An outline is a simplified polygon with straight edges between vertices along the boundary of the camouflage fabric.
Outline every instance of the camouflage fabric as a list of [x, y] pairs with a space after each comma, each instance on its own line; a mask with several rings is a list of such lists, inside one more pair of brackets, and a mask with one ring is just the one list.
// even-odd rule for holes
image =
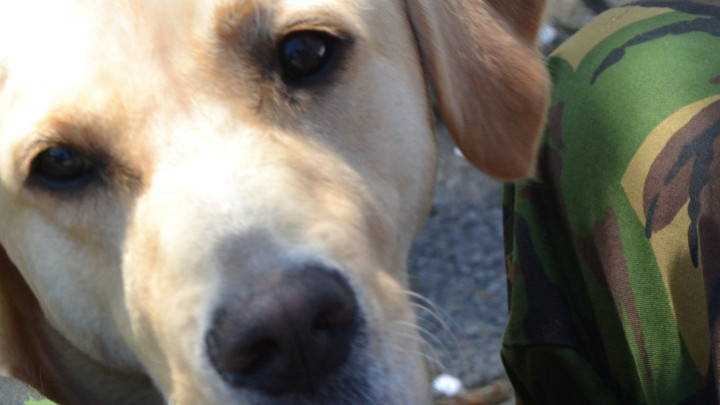
[[680, 1], [637, 1], [602, 14], [554, 53], [547, 61], [555, 86], [546, 139], [542, 147], [536, 180], [505, 186], [505, 235], [511, 311], [501, 354], [520, 401], [527, 404], [717, 404], [720, 379], [720, 140], [720, 0]]

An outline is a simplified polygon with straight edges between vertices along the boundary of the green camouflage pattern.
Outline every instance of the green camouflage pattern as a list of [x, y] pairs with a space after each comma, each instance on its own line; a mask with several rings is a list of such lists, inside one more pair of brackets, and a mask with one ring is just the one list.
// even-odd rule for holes
[[637, 1], [602, 14], [552, 54], [547, 63], [555, 85], [546, 136], [541, 147], [537, 178], [505, 187], [505, 242], [510, 295], [510, 315], [503, 342], [502, 357], [521, 404], [717, 404], [720, 379], [720, 158], [720, 0], [676, 1]]

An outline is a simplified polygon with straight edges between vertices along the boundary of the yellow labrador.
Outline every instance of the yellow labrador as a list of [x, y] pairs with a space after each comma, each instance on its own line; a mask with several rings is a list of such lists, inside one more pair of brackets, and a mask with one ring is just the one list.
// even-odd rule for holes
[[21, 0], [0, 4], [0, 371], [27, 382], [61, 404], [427, 404], [427, 377], [406, 289], [405, 265], [410, 243], [429, 207], [436, 153], [426, 82], [433, 83], [442, 114], [464, 154], [480, 168], [505, 180], [529, 175], [546, 105], [547, 79], [533, 46], [544, 6], [544, 0]]

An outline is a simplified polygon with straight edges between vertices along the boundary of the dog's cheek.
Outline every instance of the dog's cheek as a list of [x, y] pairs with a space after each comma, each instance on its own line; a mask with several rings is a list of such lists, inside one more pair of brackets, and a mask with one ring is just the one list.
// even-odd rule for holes
[[[429, 209], [432, 196], [437, 159], [436, 143], [425, 84], [417, 56], [411, 52], [390, 58], [380, 51], [360, 49], [359, 61], [345, 82], [337, 84], [329, 94], [330, 106], [320, 104], [309, 112], [310, 119], [327, 122], [330, 126], [322, 136], [329, 138], [325, 142], [331, 144], [343, 160], [343, 164], [353, 170], [369, 197], [369, 206], [361, 209], [368, 214], [369, 240], [381, 242], [374, 248], [383, 255], [382, 262], [398, 276], [405, 270], [405, 256]], [[327, 121], [328, 116], [338, 118]]]
[[117, 309], [122, 307], [122, 293], [119, 269], [119, 252], [107, 248], [100, 242], [88, 244], [76, 239], [64, 229], [30, 208], [13, 211], [14, 215], [5, 223], [15, 230], [11, 236], [2, 235], [3, 247], [38, 301], [44, 316], [54, 329], [83, 354], [99, 362], [124, 371], [136, 371], [140, 368], [134, 356], [125, 343], [118, 329]]

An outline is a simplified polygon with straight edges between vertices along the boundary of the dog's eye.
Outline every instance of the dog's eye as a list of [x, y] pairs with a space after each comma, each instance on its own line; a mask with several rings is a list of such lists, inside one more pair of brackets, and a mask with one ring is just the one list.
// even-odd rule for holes
[[289, 35], [282, 40], [279, 51], [283, 72], [286, 76], [292, 80], [298, 80], [307, 79], [323, 72], [332, 60], [332, 56], [335, 50], [337, 38], [327, 33], [314, 31], [301, 31]]
[[94, 176], [96, 172], [91, 160], [85, 156], [71, 148], [63, 146], [56, 146], [47, 149], [36, 156], [33, 161], [31, 167], [31, 177], [42, 186], [59, 189], [73, 188], [82, 186]]

